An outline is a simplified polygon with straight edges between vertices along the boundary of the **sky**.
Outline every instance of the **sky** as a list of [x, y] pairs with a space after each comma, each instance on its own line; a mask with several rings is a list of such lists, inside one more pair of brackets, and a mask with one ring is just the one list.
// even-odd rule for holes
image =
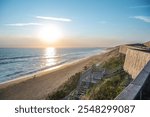
[[0, 47], [47, 47], [51, 46], [56, 47], [109, 47], [127, 43], [142, 43], [150, 40], [150, 0], [0, 0]]

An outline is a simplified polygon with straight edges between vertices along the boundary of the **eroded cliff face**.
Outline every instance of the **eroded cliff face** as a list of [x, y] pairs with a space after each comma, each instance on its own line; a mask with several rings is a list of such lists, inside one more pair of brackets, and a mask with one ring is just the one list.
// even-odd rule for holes
[[127, 50], [129, 47], [126, 45], [121, 45], [119, 49], [119, 52], [123, 54], [126, 54]]
[[146, 45], [144, 46], [150, 47], [150, 41], [143, 44]]
[[124, 70], [128, 72], [132, 77], [134, 80], [136, 77], [148, 62], [150, 59], [150, 53], [148, 52], [146, 52], [138, 50], [131, 49], [127, 49], [125, 61], [124, 66]]

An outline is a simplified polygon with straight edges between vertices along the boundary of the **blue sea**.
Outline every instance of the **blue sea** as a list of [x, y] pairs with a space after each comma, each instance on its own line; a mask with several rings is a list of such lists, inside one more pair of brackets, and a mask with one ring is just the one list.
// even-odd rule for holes
[[96, 54], [100, 54], [105, 49], [97, 48], [51, 48], [35, 49], [12, 48], [0, 48], [0, 83], [17, 78], [21, 76], [30, 75], [28, 74], [36, 73], [36, 72], [52, 68], [53, 67], [65, 64], [65, 63], [72, 62], [76, 60], [91, 56]]

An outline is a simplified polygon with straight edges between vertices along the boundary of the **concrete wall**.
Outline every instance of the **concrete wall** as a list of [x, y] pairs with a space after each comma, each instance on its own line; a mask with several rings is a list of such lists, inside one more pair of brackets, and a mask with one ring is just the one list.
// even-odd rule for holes
[[150, 59], [150, 53], [148, 52], [146, 52], [138, 50], [131, 49], [127, 49], [126, 54], [126, 56], [124, 66], [124, 70], [128, 72], [132, 77], [134, 80], [137, 76], [148, 62]]

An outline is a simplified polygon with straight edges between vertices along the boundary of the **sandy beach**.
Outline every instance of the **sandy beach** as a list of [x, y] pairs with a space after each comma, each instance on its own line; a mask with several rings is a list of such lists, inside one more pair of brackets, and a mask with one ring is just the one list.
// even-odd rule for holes
[[[64, 65], [54, 69], [47, 71], [40, 72], [36, 74], [36, 77], [32, 76], [29, 76], [22, 78], [1, 84], [0, 85], [0, 99], [2, 100], [9, 99], [14, 100], [14, 99], [18, 100], [39, 99], [44, 99], [48, 96], [47, 95], [58, 89], [58, 87], [68, 80], [69, 77], [82, 70], [83, 70], [84, 66], [89, 66], [97, 62], [101, 62], [111, 57], [110, 50], [107, 52], [97, 55], [78, 61], [68, 64]], [[112, 50], [111, 53], [113, 52]]]

